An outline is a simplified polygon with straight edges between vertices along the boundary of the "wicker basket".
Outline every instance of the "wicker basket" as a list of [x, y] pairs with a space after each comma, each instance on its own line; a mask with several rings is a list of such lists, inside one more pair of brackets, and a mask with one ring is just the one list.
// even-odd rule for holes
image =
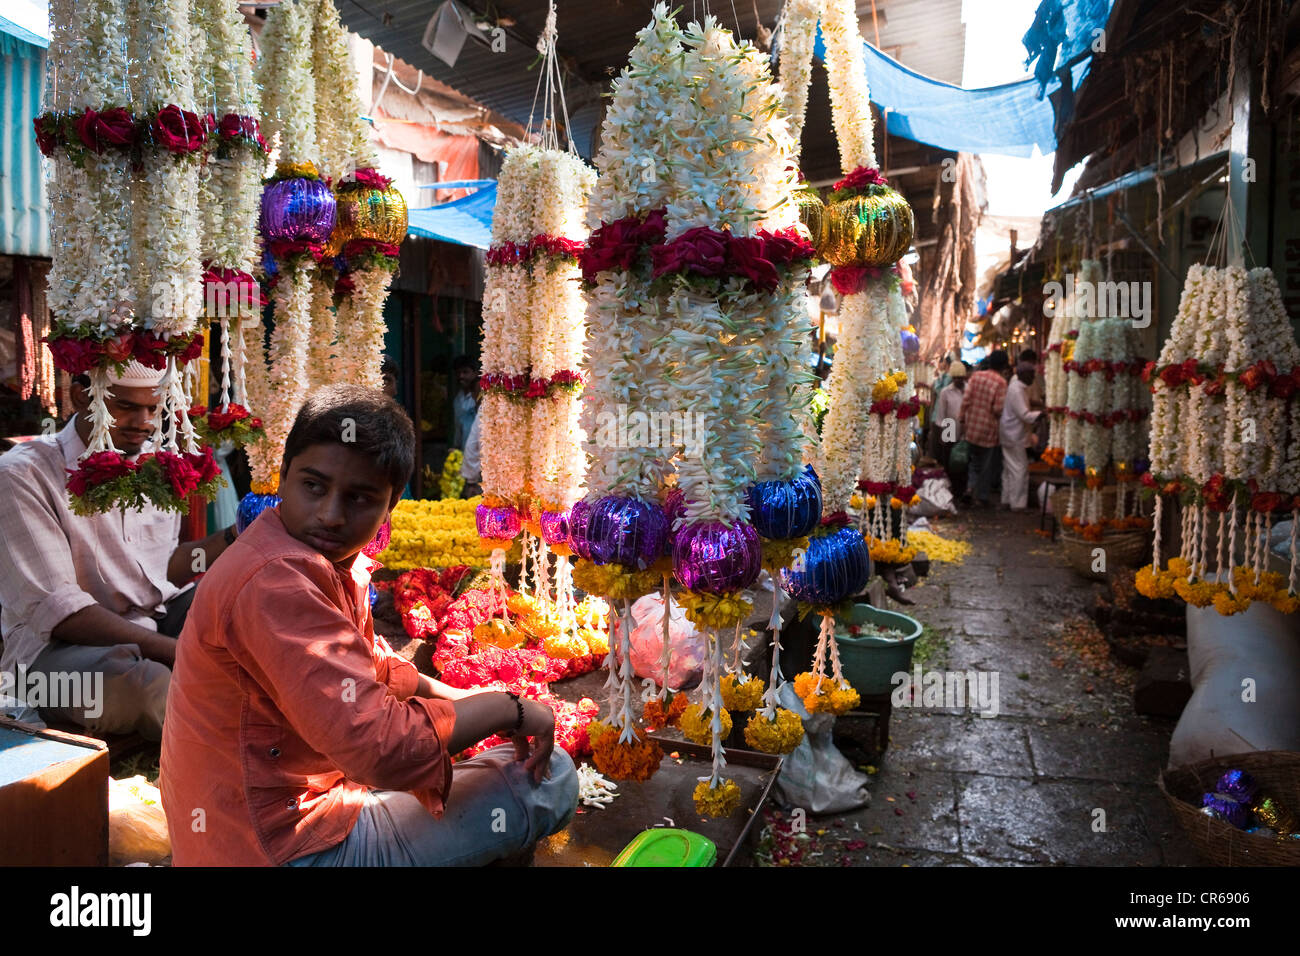
[[1161, 773], [1159, 786], [1182, 830], [1207, 864], [1221, 866], [1300, 866], [1300, 840], [1290, 839], [1278, 841], [1246, 833], [1221, 820], [1210, 817], [1200, 811], [1202, 795], [1212, 791], [1219, 777], [1229, 769], [1244, 769], [1255, 777], [1263, 792], [1296, 812], [1300, 805], [1300, 752], [1264, 751], [1213, 758]]
[[[1140, 567], [1147, 559], [1150, 547], [1150, 533], [1143, 530], [1108, 533], [1099, 541], [1091, 541], [1075, 535], [1063, 532], [1060, 537], [1069, 564], [1078, 574], [1093, 580], [1106, 580], [1109, 572], [1115, 569]], [[1097, 572], [1093, 570], [1094, 548], [1104, 548], [1107, 572]]]

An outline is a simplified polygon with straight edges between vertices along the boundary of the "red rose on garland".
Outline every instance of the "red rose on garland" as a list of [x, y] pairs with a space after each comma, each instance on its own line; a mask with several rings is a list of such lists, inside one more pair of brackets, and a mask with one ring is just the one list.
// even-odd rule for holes
[[186, 453], [184, 458], [198, 475], [198, 484], [203, 485], [215, 480], [221, 475], [221, 470], [210, 447], [205, 446], [199, 453]]
[[770, 292], [776, 289], [781, 280], [775, 264], [765, 257], [768, 251], [769, 245], [762, 237], [739, 237], [732, 235], [727, 239], [727, 253], [731, 261], [733, 272], [746, 278], [755, 288]]
[[130, 474], [136, 470], [137, 465], [116, 452], [102, 451], [89, 456], [81, 462], [76, 470], [69, 470], [67, 487], [74, 495], [81, 497], [91, 488]]
[[729, 235], [704, 227], [695, 227], [683, 233], [671, 242], [651, 249], [653, 268], [652, 277], [657, 278], [668, 274], [685, 272], [704, 277], [719, 277], [726, 273]]
[[73, 122], [78, 136], [84, 146], [97, 154], [102, 154], [105, 148], [112, 147], [128, 148], [134, 144], [136, 135], [136, 128], [134, 120], [128, 111], [120, 107], [101, 112], [89, 108]]
[[33, 121], [38, 148], [42, 154], [48, 157], [52, 156], [58, 145], [58, 127], [55, 118], [50, 115], [37, 116]]
[[42, 339], [49, 345], [55, 366], [73, 375], [83, 374], [98, 367], [104, 355], [104, 346], [96, 341], [68, 337], [55, 339], [46, 338]]
[[368, 167], [356, 170], [354, 177], [355, 184], [363, 187], [381, 190], [387, 190], [392, 184], [392, 179], [384, 176], [373, 168]]
[[156, 370], [161, 370], [165, 368], [168, 348], [168, 341], [151, 332], [138, 332], [134, 334], [133, 355], [136, 360], [147, 367]]
[[164, 451], [153, 454], [153, 458], [177, 498], [182, 499], [186, 498], [195, 491], [200, 483], [200, 473], [186, 456]]
[[832, 186], [834, 192], [866, 190], [872, 186], [887, 186], [888, 182], [878, 168], [859, 166]]
[[194, 152], [202, 148], [208, 136], [207, 125], [198, 114], [184, 110], [174, 104], [161, 107], [150, 126], [155, 140], [171, 152], [182, 155]]

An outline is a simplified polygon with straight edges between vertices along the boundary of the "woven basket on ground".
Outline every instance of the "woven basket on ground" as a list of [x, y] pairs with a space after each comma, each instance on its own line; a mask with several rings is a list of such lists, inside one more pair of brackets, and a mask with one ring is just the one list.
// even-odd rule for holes
[[[1139, 567], [1148, 559], [1150, 544], [1150, 533], [1142, 529], [1107, 533], [1100, 541], [1090, 541], [1072, 533], [1062, 532], [1060, 538], [1069, 564], [1078, 574], [1093, 580], [1105, 580], [1111, 570]], [[1106, 571], [1098, 572], [1093, 570], [1095, 548], [1104, 549]]]
[[1300, 839], [1277, 840], [1247, 833], [1201, 812], [1202, 794], [1213, 791], [1220, 776], [1229, 769], [1245, 770], [1255, 777], [1263, 792], [1295, 812], [1300, 811], [1300, 752], [1263, 751], [1214, 758], [1161, 773], [1159, 786], [1183, 832], [1207, 864], [1221, 866], [1300, 866]]

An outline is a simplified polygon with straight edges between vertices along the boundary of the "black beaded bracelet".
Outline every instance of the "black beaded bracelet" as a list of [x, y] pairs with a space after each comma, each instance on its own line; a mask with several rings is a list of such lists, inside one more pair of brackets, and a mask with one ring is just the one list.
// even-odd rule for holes
[[518, 694], [506, 691], [506, 695], [512, 699], [516, 705], [518, 714], [516, 724], [510, 732], [511, 735], [517, 734], [522, 728], [525, 717], [525, 712], [520, 698]]

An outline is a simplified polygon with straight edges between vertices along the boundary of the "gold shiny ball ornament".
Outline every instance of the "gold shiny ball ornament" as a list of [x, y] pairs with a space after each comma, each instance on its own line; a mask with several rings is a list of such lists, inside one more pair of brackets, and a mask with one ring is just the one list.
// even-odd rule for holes
[[407, 205], [400, 191], [391, 186], [386, 189], [368, 188], [350, 188], [339, 191], [337, 198], [337, 226], [331, 238], [331, 249], [337, 241], [340, 250], [346, 242], [356, 239], [363, 239], [399, 245], [407, 234], [408, 218]]
[[807, 232], [807, 237], [815, 248], [820, 249], [825, 242], [826, 228], [826, 206], [820, 197], [814, 192], [800, 192], [795, 199], [800, 223]]
[[826, 208], [824, 242], [817, 248], [821, 256], [835, 266], [866, 266], [877, 267], [893, 265], [905, 254], [912, 241], [915, 225], [913, 211], [904, 196], [888, 186], [876, 186], [868, 193], [829, 204]]

